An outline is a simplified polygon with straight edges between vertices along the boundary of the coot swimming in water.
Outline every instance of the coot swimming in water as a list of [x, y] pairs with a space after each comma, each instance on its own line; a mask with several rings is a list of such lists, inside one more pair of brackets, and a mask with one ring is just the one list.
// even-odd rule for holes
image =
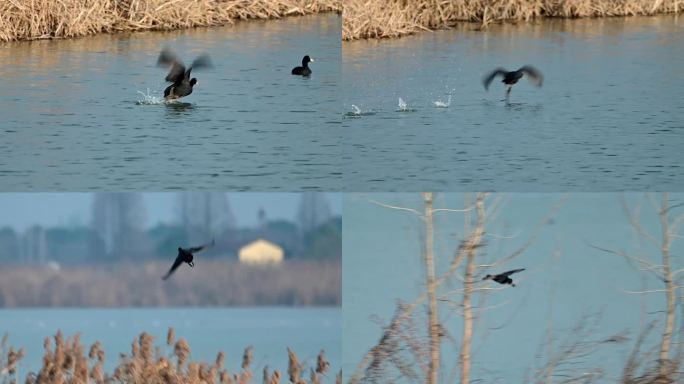
[[307, 55], [303, 57], [302, 62], [302, 66], [299, 66], [292, 69], [291, 74], [294, 75], [309, 76], [312, 72], [308, 65], [309, 62], [314, 62], [314, 60], [312, 59]]

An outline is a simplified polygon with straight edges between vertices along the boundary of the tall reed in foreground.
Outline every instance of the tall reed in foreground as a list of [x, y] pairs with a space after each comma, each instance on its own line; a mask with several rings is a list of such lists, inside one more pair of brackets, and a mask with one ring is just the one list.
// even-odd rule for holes
[[432, 30], [451, 27], [460, 21], [479, 23], [481, 28], [485, 28], [491, 23], [505, 21], [529, 21], [536, 18], [549, 17], [567, 18], [647, 15], [669, 13], [679, 13], [682, 9], [678, 0], [625, 0], [621, 1], [607, 0], [474, 0], [439, 1], [435, 0], [418, 0], [414, 1], [398, 0], [375, 1], [371, 0], [346, 0], [344, 4], [343, 17], [343, 40], [351, 40], [365, 38], [391, 38], [426, 30]]
[[[251, 345], [245, 349], [242, 359], [241, 369], [237, 372], [230, 372], [224, 367], [225, 355], [221, 350], [213, 363], [192, 361], [190, 345], [183, 337], [176, 340], [174, 329], [170, 328], [167, 335], [167, 346], [171, 353], [163, 354], [161, 348], [154, 345], [154, 338], [145, 331], [133, 340], [130, 355], [124, 354], [119, 355], [119, 363], [111, 374], [104, 373], [105, 353], [99, 340], [89, 347], [87, 355], [78, 334], [65, 338], [61, 331], [57, 332], [53, 338], [45, 338], [42, 365], [38, 373], [30, 373], [25, 380], [25, 384], [130, 383], [163, 384], [245, 384], [254, 382], [251, 367], [253, 358]], [[0, 382], [18, 383], [20, 379], [17, 370], [19, 360], [24, 356], [23, 349], [16, 352], [11, 346], [6, 355], [7, 335], [0, 346]], [[312, 374], [310, 383], [320, 383], [329, 364], [325, 358], [325, 354], [321, 350], [317, 360], [316, 368], [310, 367]], [[282, 375], [277, 369], [270, 375], [266, 366], [264, 370], [263, 382], [269, 384], [280, 384]], [[299, 362], [296, 354], [288, 347], [287, 352], [290, 367], [297, 366], [301, 371], [305, 366]], [[298, 377], [296, 384], [307, 384], [308, 382]], [[341, 373], [335, 378], [338, 383], [341, 379]]]
[[258, 19], [272, 19], [292, 15], [301, 15], [332, 11], [341, 12], [341, 0], [225, 0], [221, 1], [203, 0], [70, 0], [11, 0], [0, 2], [0, 41], [77, 37], [101, 33], [149, 30], [167, 30], [194, 27], [231, 24], [237, 20]]
[[25, 353], [23, 347], [17, 351], [12, 347], [8, 347], [8, 335], [5, 333], [0, 343], [0, 379], [4, 376], [17, 379], [18, 373], [18, 369], [17, 364], [23, 357]]

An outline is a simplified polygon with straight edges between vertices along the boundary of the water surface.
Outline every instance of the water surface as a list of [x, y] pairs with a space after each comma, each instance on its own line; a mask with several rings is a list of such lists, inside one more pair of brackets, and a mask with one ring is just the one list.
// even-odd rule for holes
[[[492, 26], [487, 32], [476, 31], [471, 23], [454, 30], [425, 33], [394, 40], [344, 42], [343, 46], [344, 158], [345, 186], [347, 190], [409, 191], [430, 190], [565, 191], [581, 190], [604, 191], [627, 190], [679, 190], [683, 188], [684, 140], [684, 65], [684, 24], [674, 16], [562, 20]], [[524, 79], [512, 90], [510, 106], [504, 102], [504, 86], [496, 79], [487, 93], [480, 82], [485, 73], [499, 66], [514, 69], [531, 63], [545, 74], [543, 88], [537, 88]], [[448, 108], [437, 108], [434, 101], [447, 102], [450, 94], [451, 102]], [[399, 109], [399, 97], [407, 104]]]
[[[179, 31], [105, 35], [67, 40], [0, 43], [0, 76], [3, 80], [0, 100], [0, 191], [53, 190], [149, 190], [188, 189], [286, 191], [315, 189], [338, 190], [340, 185], [340, 125], [337, 86], [340, 75], [340, 20], [339, 15], [328, 14], [262, 22], [246, 22], [220, 28], [202, 28]], [[138, 91], [160, 98], [167, 84], [163, 81], [167, 70], [155, 66], [158, 54], [164, 46], [171, 46], [188, 64], [199, 54], [210, 53], [215, 69], [192, 73], [199, 79], [194, 92], [177, 104], [137, 104], [144, 98]], [[292, 76], [289, 70], [299, 64], [306, 53], [315, 59], [311, 78]]]
[[0, 309], [0, 334], [8, 333], [10, 346], [26, 348], [26, 355], [20, 367], [21, 373], [40, 370], [44, 337], [53, 336], [59, 328], [67, 337], [79, 331], [86, 353], [91, 343], [101, 341], [106, 354], [106, 370], [111, 373], [118, 361], [118, 353], [130, 354], [132, 340], [144, 331], [155, 337], [155, 346], [161, 346], [163, 353], [172, 353], [172, 347], [166, 348], [166, 335], [168, 327], [174, 327], [176, 338], [185, 338], [191, 347], [191, 361], [214, 362], [219, 350], [226, 353], [225, 367], [231, 372], [238, 372], [244, 348], [250, 345], [254, 347], [254, 362], [251, 369], [257, 376], [265, 365], [283, 372], [287, 371], [287, 346], [293, 348], [300, 360], [309, 366], [315, 365], [316, 357], [320, 350], [324, 349], [333, 369], [338, 369], [341, 358], [341, 312], [339, 308], [274, 308], [236, 308], [212, 309], [190, 308], [158, 309]]

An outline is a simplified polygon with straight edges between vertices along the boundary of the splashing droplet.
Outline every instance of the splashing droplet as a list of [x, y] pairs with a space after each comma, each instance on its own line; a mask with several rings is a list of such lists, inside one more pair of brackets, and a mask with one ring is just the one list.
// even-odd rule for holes
[[408, 106], [406, 102], [400, 97], [398, 99], [398, 111], [406, 111], [408, 110]]
[[446, 102], [439, 100], [433, 102], [434, 106], [440, 108], [447, 108], [450, 106], [451, 102], [451, 94], [449, 94]]

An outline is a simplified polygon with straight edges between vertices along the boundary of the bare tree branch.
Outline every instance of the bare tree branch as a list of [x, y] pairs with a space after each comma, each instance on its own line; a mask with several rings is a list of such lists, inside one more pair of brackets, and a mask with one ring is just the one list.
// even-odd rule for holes
[[433, 194], [427, 191], [423, 196], [425, 204], [425, 222], [426, 226], [425, 230], [426, 234], [425, 242], [424, 259], [426, 270], [426, 280], [428, 300], [428, 312], [429, 322], [428, 333], [430, 341], [430, 360], [427, 384], [437, 384], [440, 360], [440, 328], [437, 309], [435, 273], [433, 245], [434, 240], [433, 219]]
[[632, 227], [644, 238], [650, 242], [657, 247], [661, 246], [659, 242], [656, 238], [643, 228], [637, 217], [629, 208], [625, 200], [624, 196], [621, 196], [621, 204], [624, 211]]
[[476, 270], [475, 263], [476, 250], [481, 242], [484, 232], [485, 213], [484, 194], [479, 194], [476, 198], [476, 204], [477, 212], [475, 230], [470, 240], [471, 245], [467, 250], [467, 259], [464, 279], [463, 308], [464, 325], [460, 358], [461, 370], [461, 384], [469, 384], [471, 367], [471, 343], [473, 331], [473, 311], [471, 302], [474, 276]]
[[481, 265], [481, 267], [490, 268], [503, 264], [515, 258], [527, 250], [536, 240], [540, 236], [543, 229], [550, 221], [564, 203], [567, 197], [563, 196], [547, 213], [537, 225], [530, 236], [525, 243], [508, 256], [498, 260], [494, 263]]
[[405, 207], [395, 206], [383, 203], [377, 201], [372, 199], [367, 200], [371, 203], [385, 208], [399, 210], [408, 212], [412, 213], [416, 215], [424, 221], [424, 217], [422, 213], [414, 209]]

